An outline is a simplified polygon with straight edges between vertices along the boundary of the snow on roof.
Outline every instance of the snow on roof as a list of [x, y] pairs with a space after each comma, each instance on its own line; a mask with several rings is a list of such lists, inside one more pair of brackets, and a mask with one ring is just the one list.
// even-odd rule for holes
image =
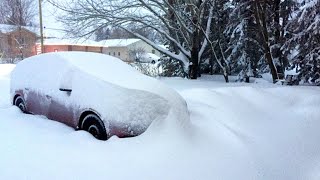
[[107, 47], [125, 47], [129, 45], [137, 42], [141, 40], [142, 39], [110, 39], [106, 40], [103, 40], [99, 42], [102, 46]]
[[[52, 28], [47, 27], [43, 29], [43, 30], [44, 37], [50, 37], [50, 38], [54, 37], [56, 38], [61, 37], [65, 34], [64, 30], [63, 30]], [[15, 31], [19, 28], [19, 26], [13, 25], [4, 24], [0, 24], [0, 32], [3, 33], [9, 33]], [[22, 28], [35, 34], [39, 37], [40, 37], [40, 29], [39, 27], [25, 26], [21, 26]]]
[[[9, 33], [15, 31], [19, 28], [19, 26], [13, 25], [4, 24], [0, 24], [0, 32], [5, 33]], [[38, 36], [40, 36], [40, 31], [38, 27], [26, 26], [21, 26], [21, 28], [22, 28], [36, 34]]]
[[[85, 38], [49, 38], [44, 40], [44, 45], [68, 45], [87, 46], [106, 47], [125, 47], [136, 42], [140, 41], [140, 39], [114, 39], [99, 41], [99, 42]], [[38, 44], [41, 42], [39, 41], [36, 43]]]
[[[69, 45], [86, 46], [92, 46], [101, 47], [101, 45], [100, 43], [89, 39], [83, 38], [67, 38], [63, 39], [57, 38], [47, 38], [49, 39], [44, 39], [44, 45]], [[38, 44], [40, 44], [39, 40], [37, 43]]]
[[7, 33], [13, 31], [13, 29], [11, 28], [14, 28], [10, 25], [2, 24], [0, 24], [0, 32], [3, 33]]
[[45, 38], [62, 38], [66, 36], [64, 35], [68, 34], [64, 31], [66, 30], [53, 28], [47, 27], [46, 26], [43, 30], [43, 34]]

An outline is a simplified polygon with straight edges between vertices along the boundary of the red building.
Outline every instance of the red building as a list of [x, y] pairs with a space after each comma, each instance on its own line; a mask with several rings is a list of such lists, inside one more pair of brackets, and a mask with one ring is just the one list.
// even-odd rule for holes
[[19, 58], [17, 59], [29, 57], [35, 54], [35, 51], [34, 46], [38, 38], [37, 28], [33, 27], [17, 26], [4, 24], [0, 24], [0, 57], [7, 59], [14, 59]]
[[[52, 38], [48, 39], [44, 39], [44, 53], [52, 52], [71, 51], [78, 51], [91, 52], [102, 53], [103, 51], [103, 46], [102, 46], [98, 43], [97, 42], [86, 39], [65, 39]], [[35, 54], [40, 54], [41, 52], [41, 46], [40, 42], [37, 42], [35, 48]]]

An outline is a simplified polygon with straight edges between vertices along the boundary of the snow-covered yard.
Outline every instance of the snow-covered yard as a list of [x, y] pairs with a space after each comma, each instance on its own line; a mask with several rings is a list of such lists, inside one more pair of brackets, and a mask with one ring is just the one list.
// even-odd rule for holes
[[225, 84], [219, 81], [212, 81], [207, 77], [194, 81], [177, 78], [164, 78], [160, 80], [178, 91], [187, 101], [191, 119], [190, 125], [177, 129], [154, 123], [143, 135], [133, 138], [120, 139], [113, 137], [107, 141], [98, 141], [86, 132], [76, 131], [66, 125], [38, 116], [23, 114], [9, 103], [9, 71], [3, 71], [12, 68], [1, 65], [0, 70], [0, 179], [33, 179], [123, 179], [168, 180], [227, 179], [234, 180], [265, 179], [320, 180], [320, 87], [291, 87], [274, 85], [267, 83], [248, 84], [236, 83]]

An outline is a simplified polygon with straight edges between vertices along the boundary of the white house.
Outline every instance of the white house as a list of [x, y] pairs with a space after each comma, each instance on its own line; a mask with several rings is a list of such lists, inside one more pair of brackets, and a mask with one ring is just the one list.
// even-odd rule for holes
[[123, 61], [130, 62], [134, 61], [134, 56], [133, 58], [129, 53], [136, 50], [143, 49], [146, 54], [153, 54], [159, 57], [160, 57], [160, 52], [156, 50], [151, 46], [146, 43], [140, 39], [107, 39], [109, 40], [104, 40], [99, 42], [100, 45], [103, 46], [103, 53], [117, 57], [123, 60]]

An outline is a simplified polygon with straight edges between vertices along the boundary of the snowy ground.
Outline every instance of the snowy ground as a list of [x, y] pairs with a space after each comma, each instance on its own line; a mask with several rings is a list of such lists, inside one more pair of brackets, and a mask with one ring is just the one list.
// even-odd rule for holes
[[161, 80], [178, 91], [187, 101], [191, 118], [191, 127], [184, 132], [178, 132], [173, 129], [164, 129], [156, 124], [140, 137], [121, 139], [114, 137], [105, 142], [96, 140], [85, 132], [75, 131], [67, 126], [47, 119], [43, 117], [23, 114], [15, 107], [11, 106], [9, 100], [9, 77], [4, 70], [12, 68], [1, 66], [0, 71], [0, 179], [30, 179], [34, 180], [49, 179], [117, 179], [173, 180], [222, 179], [239, 180], [260, 179], [320, 180], [320, 112], [320, 87], [292, 87], [278, 86], [267, 83], [248, 84], [236, 83], [225, 84], [219, 81], [213, 81], [208, 77], [193, 81], [176, 78], [166, 78]]

